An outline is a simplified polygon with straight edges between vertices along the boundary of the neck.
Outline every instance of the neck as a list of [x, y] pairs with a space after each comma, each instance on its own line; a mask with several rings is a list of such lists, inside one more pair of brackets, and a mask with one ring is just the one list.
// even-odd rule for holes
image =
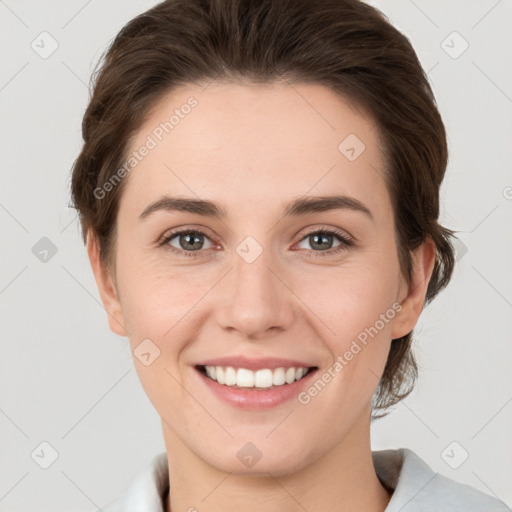
[[384, 512], [392, 495], [381, 484], [376, 474], [371, 455], [369, 422], [365, 415], [363, 424], [366, 428], [356, 424], [343, 440], [324, 455], [302, 469], [276, 477], [269, 473], [264, 476], [250, 476], [224, 472], [205, 462], [190, 451], [166, 424], [162, 422], [169, 466], [170, 492], [166, 500], [166, 512], [173, 512], [181, 510], [197, 510], [211, 512], [228, 512], [242, 510], [249, 512], [259, 512], [264, 508], [266, 512], [285, 512], [294, 511], [323, 512], [334, 509], [340, 512], [353, 512], [363, 510], [367, 512]]

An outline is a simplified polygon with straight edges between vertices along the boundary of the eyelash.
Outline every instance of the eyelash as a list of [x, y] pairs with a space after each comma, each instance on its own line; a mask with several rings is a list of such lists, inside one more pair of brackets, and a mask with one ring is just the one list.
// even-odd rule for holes
[[[310, 258], [325, 257], [324, 254], [331, 256], [347, 250], [354, 245], [354, 242], [341, 231], [334, 229], [319, 229], [305, 234], [298, 243], [299, 243], [313, 235], [332, 235], [339, 239], [341, 243], [338, 247], [329, 249], [322, 251], [306, 250], [306, 253], [314, 253], [314, 255], [308, 254], [306, 257]], [[164, 248], [188, 257], [195, 258], [201, 257], [202, 250], [194, 251], [187, 251], [182, 249], [178, 249], [170, 245], [168, 245], [171, 240], [182, 234], [189, 234], [200, 235], [209, 238], [203, 231], [196, 229], [186, 229], [172, 232], [163, 238], [159, 245], [160, 247], [167, 246]]]

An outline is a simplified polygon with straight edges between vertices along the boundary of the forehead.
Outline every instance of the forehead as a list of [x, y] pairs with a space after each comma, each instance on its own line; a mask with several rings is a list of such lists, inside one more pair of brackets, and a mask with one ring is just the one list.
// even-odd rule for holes
[[360, 198], [382, 195], [385, 185], [382, 171], [384, 163], [374, 120], [353, 104], [329, 89], [317, 84], [250, 84], [215, 82], [208, 85], [187, 84], [171, 91], [156, 104], [130, 144], [128, 156], [144, 147], [150, 147], [129, 174], [124, 194], [139, 207], [165, 193], [170, 193], [214, 199], [227, 204], [233, 201], [251, 205], [270, 203], [277, 199], [308, 194], [319, 195], [332, 193], [334, 187], [340, 193], [349, 193]]

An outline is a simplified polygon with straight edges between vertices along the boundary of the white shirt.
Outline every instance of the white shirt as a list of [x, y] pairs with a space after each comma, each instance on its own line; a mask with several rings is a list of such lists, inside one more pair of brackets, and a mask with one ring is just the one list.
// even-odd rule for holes
[[[393, 490], [393, 495], [384, 512], [512, 512], [503, 502], [477, 490], [468, 485], [460, 483], [433, 471], [426, 463], [411, 450], [404, 449], [373, 451], [372, 454], [375, 470], [380, 481], [387, 487]], [[102, 508], [102, 512], [165, 512], [164, 505], [169, 486], [169, 477], [166, 452], [157, 455], [139, 472], [126, 492]]]

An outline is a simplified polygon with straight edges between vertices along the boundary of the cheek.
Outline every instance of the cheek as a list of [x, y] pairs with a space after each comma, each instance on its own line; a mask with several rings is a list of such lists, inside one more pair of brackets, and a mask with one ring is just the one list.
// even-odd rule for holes
[[200, 317], [204, 311], [201, 300], [207, 295], [216, 279], [206, 273], [186, 271], [177, 267], [165, 268], [150, 261], [140, 261], [128, 258], [120, 263], [118, 272], [122, 307], [126, 325], [130, 333], [130, 341], [133, 351], [143, 339], [151, 339], [161, 349], [161, 361], [166, 361], [166, 366], [171, 365], [184, 346], [196, 335], [195, 330], [201, 324]]
[[387, 265], [372, 263], [361, 262], [330, 269], [322, 275], [318, 274], [310, 275], [303, 273], [301, 277], [296, 280], [295, 292], [318, 317], [317, 322], [321, 320], [328, 329], [323, 331], [330, 333], [330, 337], [345, 342], [376, 323], [382, 315], [387, 315], [385, 326], [379, 325], [384, 334], [389, 334], [391, 329], [391, 321], [395, 315], [394, 306], [400, 282], [398, 268], [391, 259]]
[[[317, 319], [318, 332], [322, 333], [322, 341], [330, 356], [326, 366], [317, 377], [326, 383], [326, 391], [318, 393], [313, 388], [310, 395], [307, 389], [304, 400], [317, 400], [317, 407], [336, 410], [339, 414], [333, 416], [332, 421], [336, 427], [331, 431], [332, 440], [336, 441], [349, 423], [360, 415], [371, 400], [384, 369], [390, 349], [392, 324], [397, 312], [394, 290], [396, 283], [392, 278], [364, 272], [356, 272], [355, 267], [352, 272], [345, 274], [341, 272], [337, 279], [323, 283], [323, 292], [319, 293], [320, 286], [304, 301], [314, 305], [315, 313], [320, 317], [321, 322]], [[328, 331], [320, 323], [327, 325], [334, 333]], [[316, 388], [323, 389], [321, 382]]]
[[172, 320], [172, 313], [175, 309], [176, 297], [171, 296], [177, 292], [176, 287], [162, 286], [162, 280], [153, 271], [150, 265], [131, 257], [123, 252], [123, 257], [119, 257], [117, 263], [117, 274], [119, 289], [119, 295], [123, 314], [132, 344], [144, 338], [156, 339], [160, 338], [158, 327], [165, 323], [169, 324]]
[[[332, 379], [330, 398], [340, 408], [349, 408], [358, 404], [362, 407], [370, 400], [385, 366], [390, 347], [393, 321], [400, 307], [396, 301], [396, 296], [399, 279], [398, 267], [392, 258], [386, 261], [355, 264], [331, 270], [323, 279], [309, 278], [297, 292], [316, 314], [307, 313], [310, 323], [317, 326], [323, 342], [330, 355], [330, 374], [337, 376]], [[336, 360], [339, 364], [334, 367]]]

